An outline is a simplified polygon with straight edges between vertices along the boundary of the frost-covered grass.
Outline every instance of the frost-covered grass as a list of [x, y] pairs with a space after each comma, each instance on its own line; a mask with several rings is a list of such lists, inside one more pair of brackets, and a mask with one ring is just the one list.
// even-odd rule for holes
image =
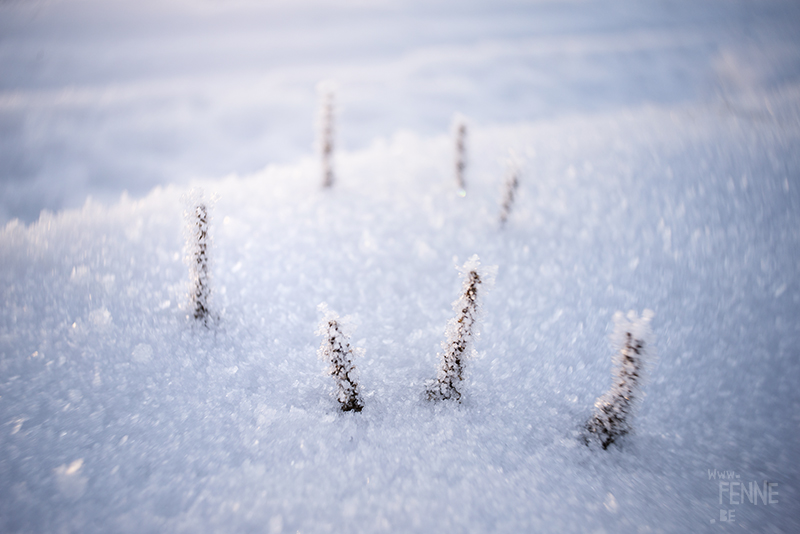
[[[707, 105], [655, 108], [470, 130], [469, 194], [457, 197], [452, 175], [452, 138], [401, 133], [361, 151], [338, 153], [336, 187], [322, 191], [316, 160], [269, 168], [254, 175], [198, 184], [220, 196], [211, 213], [212, 307], [220, 313], [219, 325], [207, 330], [190, 319], [188, 267], [183, 263], [182, 187], [158, 188], [144, 198], [42, 216], [31, 226], [10, 222], [0, 236], [0, 532], [487, 532], [692, 532], [730, 530], [796, 532], [800, 527], [798, 442], [800, 314], [800, 92], [796, 87], [727, 106]], [[656, 353], [631, 434], [605, 451], [584, 447], [580, 436], [596, 399], [611, 386], [613, 313], [652, 308]], [[485, 294], [482, 332], [474, 346], [481, 356], [469, 362], [462, 404], [425, 401], [424, 384], [435, 372], [440, 344], [461, 282], [456, 267], [473, 254], [499, 269], [493, 290]], [[354, 318], [364, 411], [341, 413], [325, 363], [316, 357], [320, 302]], [[777, 482], [778, 504], [719, 505], [719, 483], [707, 476], [713, 470], [733, 470], [744, 481]], [[502, 158], [510, 147], [526, 157], [512, 214], [502, 230], [498, 220], [503, 193]], [[711, 524], [721, 509], [736, 509], [734, 525]]]

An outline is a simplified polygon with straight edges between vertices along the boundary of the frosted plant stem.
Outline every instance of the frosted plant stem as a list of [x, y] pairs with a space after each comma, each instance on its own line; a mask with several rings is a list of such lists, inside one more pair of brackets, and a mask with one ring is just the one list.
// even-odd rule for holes
[[192, 284], [191, 298], [193, 305], [193, 318], [206, 324], [210, 314], [210, 308], [209, 304], [211, 292], [208, 250], [209, 239], [208, 232], [208, 212], [205, 204], [201, 203], [194, 208], [194, 225], [191, 235], [191, 264], [190, 273]]
[[336, 385], [336, 397], [341, 406], [342, 411], [353, 411], [358, 412], [362, 411], [364, 405], [361, 397], [357, 371], [353, 361], [354, 351], [350, 345], [348, 337], [342, 332], [338, 315], [332, 312], [327, 314], [325, 319], [321, 323], [317, 333], [323, 336], [323, 340], [318, 352], [319, 357], [330, 363], [329, 372], [334, 378]]
[[454, 126], [455, 132], [455, 174], [458, 190], [461, 195], [465, 194], [466, 188], [465, 178], [466, 162], [466, 148], [467, 126], [463, 119], [457, 118]]
[[645, 376], [645, 367], [648, 356], [646, 350], [649, 334], [649, 321], [653, 313], [646, 309], [642, 318], [638, 318], [632, 311], [626, 321], [619, 312], [615, 317], [615, 335], [619, 340], [619, 350], [615, 357], [614, 381], [611, 388], [596, 401], [594, 414], [586, 424], [586, 433], [583, 440], [588, 444], [592, 439], [597, 440], [604, 449], [632, 430], [631, 419], [636, 405], [641, 397], [641, 386]]
[[333, 88], [324, 84], [320, 86], [321, 96], [321, 100], [319, 122], [319, 147], [321, 159], [323, 187], [328, 188], [332, 187], [334, 182], [333, 160], [334, 148], [334, 95]]
[[[449, 321], [446, 331], [447, 338], [442, 345], [441, 362], [436, 379], [428, 384], [427, 391], [427, 398], [434, 401], [450, 399], [460, 401], [462, 394], [461, 389], [465, 374], [465, 365], [466, 359], [472, 356], [474, 339], [477, 334], [478, 320], [480, 309], [479, 290], [484, 281], [479, 271], [479, 262], [477, 254], [467, 261], [462, 269], [464, 273], [461, 296], [453, 305], [456, 316]], [[488, 271], [493, 274], [492, 270]]]
[[505, 225], [511, 212], [519, 183], [518, 177], [519, 172], [515, 165], [509, 166], [508, 176], [505, 184], [503, 200], [501, 204], [500, 223], [501, 227]]

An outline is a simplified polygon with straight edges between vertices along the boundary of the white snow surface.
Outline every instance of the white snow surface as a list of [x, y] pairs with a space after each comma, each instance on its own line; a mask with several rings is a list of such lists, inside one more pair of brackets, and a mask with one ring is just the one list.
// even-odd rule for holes
[[294, 0], [0, 0], [0, 225], [18, 217], [26, 224], [37, 220], [41, 209], [79, 208], [88, 196], [113, 204], [124, 189], [138, 199], [157, 185], [187, 184], [198, 177], [215, 178], [231, 173], [250, 174], [271, 163], [292, 164], [313, 149], [317, 82], [328, 78], [337, 81], [337, 149], [361, 150], [378, 137], [389, 138], [402, 129], [433, 137], [446, 129], [457, 111], [477, 125], [505, 124], [585, 113], [606, 113], [649, 104], [668, 105], [725, 100], [738, 93], [777, 88], [800, 81], [800, 4], [794, 0]]
[[[420, 532], [800, 532], [800, 7], [791, 1], [679, 0], [648, 3], [630, 0], [409, 2], [226, 2], [0, 1], [0, 222], [0, 524], [1, 533]], [[579, 437], [596, 401], [612, 384], [614, 314], [652, 310], [653, 360], [629, 435], [605, 451], [584, 447]], [[476, 358], [468, 360], [463, 402], [429, 403], [424, 396], [462, 282], [457, 268], [473, 255], [498, 268], [493, 288], [484, 295]], [[211, 304], [216, 320], [207, 328], [191, 320], [181, 199], [197, 186], [211, 196]], [[364, 410], [342, 414], [315, 333], [323, 301], [352, 321]], [[337, 81], [336, 185], [323, 191], [319, 159], [312, 155], [316, 84], [327, 77]], [[458, 110], [469, 120], [465, 197], [457, 195], [453, 137], [444, 133]], [[519, 187], [506, 225], [499, 222], [509, 149], [519, 164]], [[733, 482], [773, 488], [772, 502], [748, 502]]]
[[[466, 198], [456, 196], [452, 167], [452, 139], [403, 133], [359, 151], [339, 153], [337, 186], [322, 191], [316, 159], [199, 185], [220, 195], [213, 212], [214, 300], [220, 324], [208, 330], [188, 319], [187, 269], [182, 260], [182, 186], [159, 187], [139, 201], [124, 197], [111, 207], [89, 202], [81, 209], [43, 215], [30, 227], [12, 221], [0, 233], [0, 531], [7, 532], [635, 532], [798, 531], [798, 477], [800, 257], [800, 90], [796, 88], [727, 106], [649, 107], [502, 127], [472, 127]], [[651, 308], [658, 361], [651, 371], [630, 437], [606, 451], [589, 450], [578, 438], [595, 400], [611, 385], [613, 314]], [[478, 358], [470, 361], [464, 403], [428, 403], [422, 398], [461, 282], [456, 267], [474, 253], [499, 268], [493, 290], [486, 294]], [[325, 363], [316, 359], [318, 306], [322, 301], [356, 318], [365, 409], [360, 413], [340, 413]], [[719, 505], [719, 481], [708, 479], [711, 471], [734, 471], [744, 481], [776, 483], [778, 504]], [[502, 231], [498, 223], [505, 153], [527, 154], [514, 211]], [[722, 509], [735, 509], [735, 524], [712, 523]]]

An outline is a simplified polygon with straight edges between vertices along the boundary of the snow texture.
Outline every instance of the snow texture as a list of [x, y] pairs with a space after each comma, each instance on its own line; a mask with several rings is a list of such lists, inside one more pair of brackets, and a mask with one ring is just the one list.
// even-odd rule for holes
[[614, 381], [611, 389], [596, 401], [594, 414], [586, 426], [586, 441], [598, 440], [603, 449], [632, 431], [631, 421], [636, 404], [640, 402], [642, 385], [646, 377], [646, 363], [653, 358], [651, 347], [652, 343], [649, 325], [653, 315], [652, 310], [645, 310], [640, 319], [633, 310], [625, 317], [621, 312], [617, 312], [614, 317], [615, 327], [613, 335], [617, 349], [614, 359]]
[[[13, 532], [416, 531], [716, 531], [721, 509], [735, 509], [736, 525], [745, 530], [791, 532], [798, 530], [798, 406], [800, 286], [796, 285], [800, 244], [800, 89], [768, 95], [772, 116], [760, 99], [737, 104], [747, 115], [701, 105], [473, 129], [475, 180], [466, 199], [452, 195], [452, 144], [449, 135], [427, 138], [406, 133], [362, 151], [341, 153], [339, 187], [322, 192], [316, 159], [199, 185], [216, 190], [214, 296], [223, 316], [217, 329], [196, 328], [187, 316], [180, 187], [157, 188], [145, 198], [43, 215], [34, 225], [8, 224], [0, 232], [0, 473], [0, 531]], [[580, 443], [591, 405], [608, 386], [609, 358], [604, 346], [614, 309], [655, 309], [659, 359], [625, 446], [594, 451]], [[478, 358], [470, 360], [461, 404], [430, 403], [419, 397], [434, 368], [450, 299], [461, 287], [452, 274], [453, 258], [477, 255], [500, 270], [486, 302]], [[358, 362], [365, 404], [361, 414], [343, 413], [326, 393], [332, 385], [319, 369], [316, 304], [323, 301], [358, 315], [361, 337], [350, 346], [367, 350]], [[522, 154], [536, 152], [536, 181], [521, 181], [514, 213], [501, 233], [496, 227], [499, 156], [512, 147]], [[715, 469], [778, 485], [778, 504], [720, 504]]]
[[380, 0], [232, 1], [139, 0], [134, 4], [104, 0], [5, 0], [0, 7], [0, 225], [16, 218], [27, 224], [37, 220], [41, 210], [79, 209], [89, 195], [96, 201], [114, 204], [124, 190], [137, 199], [159, 185], [190, 185], [195, 179], [255, 173], [269, 164], [291, 164], [310, 156], [315, 139], [316, 84], [324, 78], [338, 81], [337, 149], [360, 150], [405, 129], [430, 138], [447, 129], [455, 110], [465, 113], [476, 126], [528, 122], [585, 114], [615, 113], [644, 105], [673, 106], [697, 101], [731, 105], [739, 92], [773, 91], [796, 82], [800, 71], [800, 34], [797, 30], [799, 4], [794, 0], [669, 0], [643, 3], [639, 0]]
[[[403, 133], [360, 152], [341, 151], [338, 187], [322, 191], [316, 158], [247, 175], [197, 184], [220, 193], [214, 209], [214, 303], [222, 316], [216, 329], [196, 328], [186, 309], [186, 268], [182, 261], [181, 186], [158, 188], [145, 197], [40, 216], [34, 224], [8, 223], [0, 234], [0, 532], [274, 532], [381, 531], [718, 532], [720, 511], [734, 509], [737, 529], [794, 533], [800, 526], [797, 425], [800, 330], [800, 265], [800, 87], [724, 107], [702, 104], [472, 129], [474, 180], [465, 199], [452, 195], [452, 137]], [[625, 446], [593, 451], [580, 442], [593, 403], [608, 388], [609, 360], [606, 342], [614, 310], [653, 308], [659, 358]], [[461, 403], [430, 403], [419, 397], [438, 362], [435, 354], [462, 280], [452, 276], [453, 256], [499, 265], [497, 282], [485, 302], [478, 358], [470, 360]], [[342, 413], [316, 357], [317, 302], [358, 315], [359, 331], [350, 346], [367, 351], [357, 362], [365, 401], [362, 413]], [[501, 232], [497, 227], [498, 158], [511, 147], [529, 157], [532, 180], [521, 181], [513, 215]], [[733, 504], [709, 473], [733, 472], [746, 481], [777, 483], [777, 504]]]
[[324, 317], [317, 331], [317, 335], [322, 336], [323, 340], [318, 351], [318, 357], [330, 363], [329, 372], [336, 384], [335, 397], [340, 404], [342, 411], [350, 411], [361, 412], [364, 406], [358, 381], [358, 373], [353, 362], [354, 350], [350, 345], [349, 338], [342, 330], [342, 323], [337, 313], [331, 311], [323, 304], [318, 307], [323, 312]]
[[[800, 532], [800, 321], [800, 4], [781, 0], [492, 2], [350, 2], [338, 9], [317, 0], [266, 2], [65, 0], [57, 2], [0, 2], [0, 202], [0, 395], [0, 533], [32, 533], [623, 532]], [[655, 310], [651, 326], [658, 351], [630, 432], [618, 446], [585, 447], [582, 440], [594, 403], [610, 386], [608, 338], [616, 309]], [[461, 402], [427, 402], [423, 393], [437, 366], [443, 331], [462, 282], [451, 269], [473, 255], [500, 269], [484, 306], [477, 357], [469, 360]], [[195, 185], [220, 195], [212, 210], [214, 328], [198, 328], [188, 305], [182, 196]], [[320, 301], [356, 317], [360, 328], [352, 339], [364, 404], [361, 413], [342, 412], [317, 356]], [[314, 142], [315, 83], [328, 77], [339, 82], [335, 187], [323, 190]], [[452, 114], [458, 109], [470, 117], [468, 196], [454, 196]], [[497, 225], [504, 154], [519, 153], [524, 171], [507, 224]], [[767, 492], [754, 503], [741, 490]]]

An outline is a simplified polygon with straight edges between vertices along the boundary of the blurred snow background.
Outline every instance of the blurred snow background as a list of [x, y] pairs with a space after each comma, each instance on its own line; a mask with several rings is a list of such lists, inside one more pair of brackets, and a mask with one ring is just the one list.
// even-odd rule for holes
[[[0, 105], [3, 226], [0, 247], [0, 532], [715, 532], [722, 531], [797, 532], [800, 528], [800, 387], [800, 54], [797, 5], [792, 2], [659, 2], [342, 3], [8, 2], [0, 3]], [[613, 312], [651, 308], [657, 356], [630, 439], [599, 454], [582, 446], [577, 436], [595, 401], [610, 385]], [[460, 284], [454, 266], [475, 253], [499, 271], [487, 300], [478, 358], [469, 362], [464, 404], [433, 406], [421, 400], [424, 381], [436, 375], [437, 353]], [[222, 317], [217, 329], [193, 328], [188, 320], [181, 197], [194, 184], [219, 195], [212, 212], [214, 304]], [[316, 359], [318, 304], [323, 301], [354, 320], [365, 406], [360, 414], [338, 413], [325, 363]], [[329, 77], [339, 84], [337, 185], [321, 192], [319, 163], [312, 155], [317, 82]], [[455, 196], [450, 121], [456, 110], [470, 118], [466, 198]], [[710, 472], [731, 472], [734, 481], [777, 484], [778, 504], [733, 503]], [[523, 160], [519, 194], [506, 229], [498, 230], [503, 164], [510, 148]], [[722, 524], [720, 512], [734, 509], [735, 522]]]
[[790, 1], [672, 0], [458, 1], [230, 1], [6, 0], [0, 3], [0, 223], [16, 217], [29, 223], [42, 211], [81, 206], [88, 194], [102, 201], [116, 200], [124, 189], [137, 198], [157, 185], [259, 170], [268, 164], [292, 162], [311, 151], [316, 104], [314, 88], [319, 79], [333, 78], [340, 84], [339, 148], [358, 149], [406, 128], [427, 136], [446, 131], [453, 113], [459, 111], [481, 124], [519, 122], [573, 114], [603, 112], [649, 103], [664, 104], [692, 101], [723, 103], [733, 95], [757, 89], [774, 89], [796, 81], [800, 71], [798, 4]]

